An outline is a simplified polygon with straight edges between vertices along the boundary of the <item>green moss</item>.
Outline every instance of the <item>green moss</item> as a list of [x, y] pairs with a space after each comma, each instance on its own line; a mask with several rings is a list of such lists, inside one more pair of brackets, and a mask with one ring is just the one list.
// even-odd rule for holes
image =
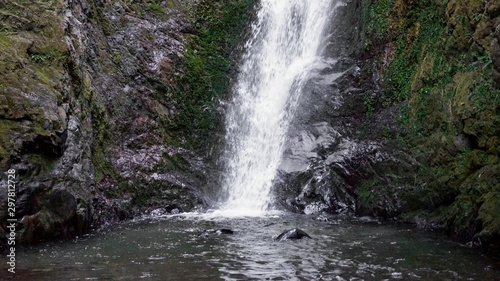
[[166, 202], [171, 202], [175, 200], [182, 200], [184, 197], [189, 196], [185, 188], [176, 185], [168, 182], [160, 181], [153, 181], [146, 184], [139, 182], [128, 182], [124, 183], [120, 186], [119, 190], [115, 190], [116, 194], [107, 194], [111, 197], [118, 197], [122, 194], [131, 194], [132, 196], [133, 204], [140, 207], [150, 204], [153, 197]]
[[10, 164], [10, 150], [12, 146], [11, 139], [9, 138], [11, 130], [17, 128], [18, 124], [13, 121], [2, 119], [0, 119], [0, 169], [5, 170], [9, 168]]
[[112, 61], [116, 64], [119, 64], [121, 60], [120, 58], [120, 54], [119, 51], [113, 51], [113, 57]]
[[494, 191], [486, 194], [482, 196], [479, 200], [482, 204], [479, 210], [478, 218], [481, 222], [483, 227], [482, 231], [479, 234], [480, 236], [489, 238], [494, 237], [500, 237], [500, 191]]
[[394, 4], [395, 0], [385, 0], [379, 1], [367, 0], [363, 0], [362, 5], [363, 8], [362, 13], [362, 23], [363, 31], [365, 38], [373, 38], [380, 39], [386, 35], [389, 25], [389, 14]]
[[29, 177], [38, 176], [42, 176], [52, 170], [58, 158], [54, 157], [52, 157], [40, 154], [32, 153], [34, 154], [28, 154], [29, 164], [34, 171], [34, 173], [28, 176], [31, 176]]
[[370, 200], [371, 195], [371, 191], [368, 186], [368, 184], [364, 184], [360, 187], [358, 195], [358, 200], [362, 205], [367, 206], [371, 205], [372, 203], [371, 198]]
[[154, 34], [149, 30], [145, 30], [142, 35], [142, 37], [147, 39], [148, 41], [153, 42], [154, 42], [156, 38]]
[[0, 50], [6, 51], [5, 50], [5, 48], [10, 45], [12, 41], [10, 37], [7, 32], [3, 31], [0, 31]]
[[[185, 53], [186, 67], [184, 74], [177, 82], [170, 99], [181, 109], [173, 121], [167, 124], [167, 134], [173, 135], [179, 144], [187, 140], [185, 144], [188, 148], [201, 150], [206, 147], [206, 141], [210, 139], [211, 134], [217, 125], [215, 107], [214, 102], [228, 91], [229, 74], [234, 65], [231, 52], [240, 41], [242, 32], [246, 25], [249, 16], [248, 12], [255, 2], [254, 0], [235, 0], [215, 1], [204, 0], [192, 7], [191, 18], [199, 31], [192, 39]], [[170, 95], [165, 91], [165, 97]]]
[[94, 147], [92, 154], [92, 161], [94, 165], [94, 169], [95, 177], [96, 181], [100, 181], [105, 175], [108, 175], [116, 181], [120, 178], [118, 173], [114, 167], [107, 161], [103, 151], [103, 147]]
[[[112, 35], [116, 30], [115, 28], [107, 18], [104, 13], [104, 10], [109, 7], [106, 6], [108, 5], [104, 5], [97, 3], [96, 4], [96, 0], [91, 0], [93, 8], [92, 10], [91, 8], [91, 17], [97, 24], [97, 26], [101, 27], [101, 29], [106, 36]], [[105, 4], [109, 4], [111, 3], [107, 3]]]
[[156, 0], [150, 0], [151, 4], [150, 2], [150, 7], [153, 11], [160, 12], [165, 12], [165, 8], [164, 8], [158, 4]]
[[184, 171], [189, 171], [190, 167], [190, 163], [179, 154], [175, 154], [171, 156], [167, 153], [166, 153], [162, 156], [162, 160], [156, 165], [155, 169], [162, 172]]
[[116, 172], [106, 159], [104, 155], [104, 149], [106, 146], [106, 142], [109, 138], [107, 127], [108, 127], [108, 121], [105, 115], [104, 109], [96, 104], [92, 104], [91, 116], [92, 126], [94, 134], [94, 142], [92, 148], [92, 158], [95, 169], [96, 179], [100, 180], [105, 174], [110, 174], [114, 179], [117, 175]]
[[180, 5], [179, 0], [169, 0], [165, 1], [166, 3], [166, 7], [170, 8], [171, 9], [181, 9], [181, 3]]
[[464, 195], [460, 195], [454, 202], [447, 210], [445, 216], [448, 217], [450, 225], [453, 225], [455, 233], [463, 237], [471, 237], [476, 227], [477, 207], [474, 198], [470, 196]]
[[53, 77], [58, 74], [60, 74], [52, 68], [44, 67], [38, 67], [34, 70], [36, 71], [36, 76], [39, 81], [45, 85], [50, 89], [54, 89], [57, 85], [57, 84], [55, 80], [56, 79], [60, 77]]
[[366, 94], [363, 98], [363, 103], [365, 107], [365, 112], [366, 110], [367, 115], [371, 115], [373, 112], [375, 108], [374, 107], [374, 96], [371, 94]]
[[[385, 92], [382, 98], [374, 98], [374, 115], [383, 107], [377, 104], [380, 100], [386, 105], [399, 104], [401, 111], [399, 115], [400, 124], [399, 139], [403, 141], [420, 164], [417, 174], [407, 176], [408, 187], [401, 197], [407, 211], [427, 214], [429, 218], [443, 222], [443, 226], [462, 239], [469, 239], [480, 230], [481, 225], [478, 220], [485, 224], [485, 233], [498, 235], [498, 196], [494, 191], [499, 187], [498, 174], [498, 154], [500, 127], [500, 91], [493, 81], [493, 65], [490, 53], [478, 46], [489, 46], [488, 37], [477, 39], [473, 35], [477, 30], [488, 27], [490, 18], [484, 17], [485, 2], [480, 0], [426, 1], [395, 1], [387, 14], [386, 9], [389, 5], [383, 1], [364, 0], [362, 20], [363, 25], [362, 34], [369, 51], [383, 53], [379, 58]], [[374, 189], [372, 184], [364, 183], [366, 187], [362, 188], [359, 199], [365, 204], [382, 195], [398, 192], [394, 188]], [[454, 142], [458, 135], [466, 135], [470, 142], [469, 147], [465, 149], [457, 148]]]
[[66, 58], [67, 58], [66, 47], [63, 42], [57, 42], [61, 45], [56, 45], [52, 43], [36, 43], [43, 46], [31, 47], [28, 50], [28, 54], [32, 60], [36, 63], [41, 64], [46, 64], [50, 65], [59, 64], [65, 62]]

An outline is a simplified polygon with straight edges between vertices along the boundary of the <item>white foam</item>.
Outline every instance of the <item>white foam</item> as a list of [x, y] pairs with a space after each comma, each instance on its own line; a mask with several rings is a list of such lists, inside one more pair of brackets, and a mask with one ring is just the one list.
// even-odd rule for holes
[[221, 208], [213, 213], [224, 217], [265, 216], [272, 207], [273, 199], [271, 195], [271, 188], [282, 156], [287, 131], [308, 73], [319, 59], [318, 54], [324, 38], [324, 30], [329, 20], [335, 0], [262, 0], [257, 21], [253, 26], [253, 35], [246, 45], [246, 50], [236, 83], [233, 89], [234, 98], [226, 115], [226, 148], [224, 156], [226, 163], [223, 190], [227, 196]]

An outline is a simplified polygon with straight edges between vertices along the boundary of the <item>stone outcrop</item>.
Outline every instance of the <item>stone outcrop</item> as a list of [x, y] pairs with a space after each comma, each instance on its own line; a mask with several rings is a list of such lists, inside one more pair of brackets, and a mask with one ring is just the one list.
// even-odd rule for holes
[[[195, 29], [193, 19], [188, 19], [188, 11], [197, 11], [196, 3], [185, 1], [165, 1], [159, 4], [140, 1], [116, 1], [70, 0], [43, 1], [5, 0], [0, 5], [0, 170], [15, 169], [17, 174], [17, 209], [19, 242], [30, 243], [46, 239], [70, 237], [84, 233], [101, 225], [133, 217], [137, 213], [172, 204], [184, 211], [204, 202], [201, 190], [207, 179], [205, 155], [184, 147], [165, 129], [182, 110], [176, 102], [174, 83], [183, 76], [186, 62], [185, 53]], [[0, 236], [4, 238], [6, 205], [0, 205]], [[3, 176], [0, 185], [0, 202], [6, 202], [7, 178]]]
[[498, 5], [493, 1], [397, 1], [345, 1], [338, 5], [332, 17], [332, 31], [325, 44], [323, 62], [309, 75], [290, 132], [275, 188], [277, 203], [293, 211], [308, 214], [325, 212], [379, 217], [413, 223], [420, 228], [446, 232], [455, 239], [493, 251], [499, 247], [500, 228], [498, 212], [499, 147], [498, 114], [500, 106], [498, 81], [500, 48], [498, 42]]
[[[376, 132], [382, 131], [389, 136], [396, 134], [397, 127], [394, 118], [398, 112], [397, 105], [375, 115], [372, 108], [368, 108], [377, 92], [382, 91], [378, 70], [359, 58], [362, 54], [358, 25], [361, 6], [355, 1], [347, 1], [342, 5], [338, 5], [332, 15], [331, 33], [327, 38], [326, 47], [323, 52], [324, 62], [309, 75], [309, 80], [305, 85], [291, 129], [276, 185], [276, 193], [280, 203], [290, 210], [311, 214], [325, 212], [355, 215], [372, 215], [384, 217], [394, 217], [402, 212], [403, 204], [399, 198], [397, 186], [406, 180], [406, 176], [413, 171], [414, 161], [411, 156], [396, 146], [389, 138], [378, 136]], [[373, 205], [360, 204], [360, 199], [367, 194], [360, 194], [361, 184], [374, 179], [380, 180], [380, 184], [395, 188], [394, 192], [386, 195]]]

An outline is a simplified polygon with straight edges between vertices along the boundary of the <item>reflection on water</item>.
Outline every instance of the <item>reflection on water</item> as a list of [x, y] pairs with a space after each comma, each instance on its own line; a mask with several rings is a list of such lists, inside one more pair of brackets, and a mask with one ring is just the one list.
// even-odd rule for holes
[[[188, 217], [182, 216], [145, 219], [96, 233], [90, 236], [72, 241], [55, 242], [26, 248], [18, 248], [18, 263], [15, 275], [3, 275], [2, 280], [264, 280], [481, 280], [500, 280], [500, 271], [493, 261], [441, 236], [416, 232], [410, 228], [349, 221], [333, 217], [327, 222], [315, 220], [309, 216], [282, 215], [264, 218], [201, 219], [195, 216]], [[282, 230], [299, 227], [311, 235], [313, 239], [283, 242], [273, 241]], [[232, 235], [222, 235], [206, 238], [198, 236], [204, 229], [230, 228], [236, 232]]]

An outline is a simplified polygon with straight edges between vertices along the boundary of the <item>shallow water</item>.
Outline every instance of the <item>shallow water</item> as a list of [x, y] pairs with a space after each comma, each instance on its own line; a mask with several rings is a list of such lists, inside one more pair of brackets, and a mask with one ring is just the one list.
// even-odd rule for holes
[[[500, 280], [500, 269], [493, 261], [440, 235], [419, 232], [411, 228], [379, 224], [375, 222], [362, 222], [330, 217], [328, 222], [315, 220], [314, 217], [283, 214], [278, 216], [255, 218], [202, 218], [198, 216], [181, 216], [145, 219], [121, 225], [72, 241], [53, 242], [36, 246], [17, 249], [18, 262], [15, 275], [2, 273], [3, 280], [265, 280]], [[277, 242], [273, 238], [284, 230], [297, 227], [303, 229], [314, 238], [295, 241]], [[236, 232], [232, 235], [222, 234], [206, 238], [198, 236], [204, 229], [230, 228]]]

